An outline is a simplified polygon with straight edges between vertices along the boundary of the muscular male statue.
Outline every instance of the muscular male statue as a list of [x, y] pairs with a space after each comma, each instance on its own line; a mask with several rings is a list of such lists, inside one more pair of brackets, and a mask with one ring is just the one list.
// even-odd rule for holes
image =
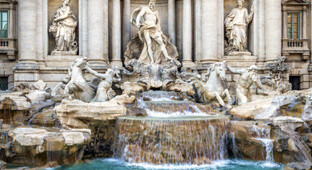
[[254, 65], [250, 66], [249, 69], [234, 69], [228, 65], [227, 66], [228, 70], [233, 73], [235, 74], [239, 74], [241, 75], [236, 83], [236, 96], [237, 104], [240, 105], [251, 101], [250, 87], [251, 87], [253, 83], [260, 89], [266, 90], [262, 87], [261, 81], [260, 83], [257, 73], [257, 67]]
[[161, 29], [159, 17], [158, 12], [155, 6], [156, 0], [148, 0], [148, 6], [141, 7], [136, 9], [132, 14], [131, 19], [132, 24], [137, 27], [139, 28], [139, 36], [140, 40], [144, 43], [144, 47], [142, 52], [138, 60], [145, 64], [150, 64], [154, 63], [159, 64], [161, 63], [163, 59], [162, 59], [160, 54], [162, 53], [166, 60], [173, 60], [173, 58], [169, 56], [166, 48], [166, 44], [167, 40], [163, 33]]

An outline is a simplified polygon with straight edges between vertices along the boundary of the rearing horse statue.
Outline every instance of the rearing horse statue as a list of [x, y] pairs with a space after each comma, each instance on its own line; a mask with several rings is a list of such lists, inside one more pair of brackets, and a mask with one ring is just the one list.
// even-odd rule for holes
[[68, 75], [66, 79], [61, 83], [58, 84], [54, 89], [51, 96], [55, 96], [56, 91], [61, 87], [63, 86], [65, 88], [64, 91], [65, 94], [70, 94], [74, 95], [75, 99], [77, 99], [81, 100], [85, 102], [89, 102], [94, 98], [96, 90], [87, 82], [83, 75], [82, 69], [86, 64], [86, 58], [77, 58], [75, 62], [73, 63], [68, 71]]
[[226, 61], [223, 62], [217, 62], [212, 65], [208, 68], [207, 72], [204, 76], [204, 77], [208, 77], [208, 79], [205, 84], [197, 78], [196, 80], [196, 78], [191, 81], [194, 86], [200, 102], [207, 103], [212, 101], [217, 100], [218, 102], [221, 106], [225, 106], [225, 104], [223, 100], [226, 96], [230, 105], [232, 102], [228, 89], [224, 87], [223, 82], [225, 80], [226, 66]]

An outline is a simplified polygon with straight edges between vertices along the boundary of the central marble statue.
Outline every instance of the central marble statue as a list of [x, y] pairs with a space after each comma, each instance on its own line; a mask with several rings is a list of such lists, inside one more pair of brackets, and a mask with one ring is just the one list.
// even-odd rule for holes
[[129, 42], [125, 54], [125, 64], [129, 63], [130, 59], [137, 59], [145, 65], [153, 64], [164, 65], [169, 61], [176, 60], [177, 61], [178, 53], [176, 47], [171, 43], [169, 38], [163, 33], [160, 25], [160, 21], [158, 12], [155, 5], [156, 0], [148, 0], [148, 5], [140, 7], [134, 10], [132, 14], [130, 22], [135, 26], [139, 28], [139, 31], [136, 37]]
[[135, 26], [139, 28], [137, 35], [128, 43], [124, 56], [124, 64], [126, 67], [123, 71], [122, 75], [121, 88], [125, 94], [135, 94], [138, 92], [147, 91], [151, 89], [172, 90], [182, 92], [189, 94], [194, 94], [192, 85], [181, 80], [178, 70], [181, 66], [181, 64], [178, 60], [178, 52], [176, 47], [170, 42], [170, 38], [162, 32], [160, 20], [158, 11], [156, 9], [156, 0], [148, 0], [148, 5], [139, 7], [133, 11], [130, 22]]

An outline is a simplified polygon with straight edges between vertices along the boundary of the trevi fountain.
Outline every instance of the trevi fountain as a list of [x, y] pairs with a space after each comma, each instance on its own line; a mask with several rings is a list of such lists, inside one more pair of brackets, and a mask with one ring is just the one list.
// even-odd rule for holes
[[[127, 44], [122, 65], [112, 66], [105, 70], [96, 70], [86, 57], [78, 57], [70, 65], [62, 82], [52, 87], [48, 87], [47, 83], [41, 80], [35, 83], [18, 83], [10, 90], [1, 92], [0, 97], [1, 140], [0, 147], [0, 169], [82, 169], [238, 169], [310, 169], [312, 165], [311, 149], [312, 145], [312, 89], [298, 91], [292, 90], [291, 86], [282, 76], [292, 69], [285, 61], [285, 57], [279, 57], [267, 65], [267, 74], [259, 74], [257, 66], [252, 64], [242, 68], [233, 67], [231, 62], [219, 60], [208, 65], [203, 69], [195, 69], [180, 61], [178, 48], [172, 43], [171, 38], [162, 31], [160, 17], [155, 0], [147, 0], [146, 5], [135, 9], [127, 22], [137, 29], [137, 33]], [[224, 19], [225, 33], [225, 53], [230, 56], [243, 55], [248, 57], [250, 53], [247, 46], [248, 26], [254, 18], [254, 4], [248, 10], [244, 5], [244, 0], [237, 0], [237, 4]], [[55, 39], [55, 46], [51, 52], [54, 55], [75, 55], [78, 51], [78, 41], [75, 33], [79, 18], [74, 13], [69, 5], [71, 1], [63, 0], [47, 30]], [[229, 74], [237, 75], [237, 81], [233, 83], [226, 81]]]

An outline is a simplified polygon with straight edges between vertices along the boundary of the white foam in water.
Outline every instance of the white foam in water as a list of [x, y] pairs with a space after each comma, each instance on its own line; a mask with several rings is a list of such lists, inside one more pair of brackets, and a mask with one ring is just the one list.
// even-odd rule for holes
[[270, 164], [268, 163], [272, 162], [274, 162], [273, 153], [273, 140], [270, 139], [270, 129], [266, 128], [256, 127], [258, 126], [252, 126], [250, 129], [251, 132], [255, 132], [257, 135], [254, 139], [261, 142], [265, 148], [266, 150], [266, 161], [268, 164], [268, 167]]
[[[203, 112], [195, 105], [190, 105], [189, 108], [191, 108], [196, 111], [195, 113], [190, 111], [189, 110], [189, 109], [179, 112], [171, 112], [170, 114], [162, 112], [151, 110], [147, 107], [145, 102], [142, 100], [138, 100], [139, 106], [141, 108], [145, 109], [148, 116], [153, 117], [173, 117], [190, 116], [208, 116], [207, 114]], [[165, 98], [153, 98], [152, 101], [172, 101], [171, 99]]]
[[262, 142], [266, 149], [266, 161], [271, 162], [275, 161], [273, 159], [273, 140], [270, 139], [256, 138], [255, 139]]
[[129, 167], [134, 167], [132, 168], [138, 167], [146, 169], [157, 169], [164, 170], [162, 169], [170, 170], [191, 169], [217, 169], [221, 168], [232, 169], [236, 167], [237, 165], [246, 167], [247, 166], [251, 166], [249, 167], [255, 166], [265, 168], [281, 168], [283, 167], [279, 164], [271, 162], [262, 162], [264, 161], [259, 162], [240, 160], [228, 160], [230, 159], [222, 160], [212, 161], [212, 164], [194, 165], [196, 164], [177, 164], [179, 165], [171, 164], [158, 165], [146, 163], [128, 163], [124, 161], [119, 159], [110, 158], [108, 159], [101, 159], [101, 161], [106, 162], [114, 163], [122, 165]]
[[161, 112], [156, 111], [152, 111], [148, 109], [146, 110], [148, 115], [148, 116], [155, 117], [174, 117], [189, 116], [207, 116], [207, 114], [202, 112], [196, 113], [191, 112], [189, 111], [177, 112], [173, 112], [169, 114]]

